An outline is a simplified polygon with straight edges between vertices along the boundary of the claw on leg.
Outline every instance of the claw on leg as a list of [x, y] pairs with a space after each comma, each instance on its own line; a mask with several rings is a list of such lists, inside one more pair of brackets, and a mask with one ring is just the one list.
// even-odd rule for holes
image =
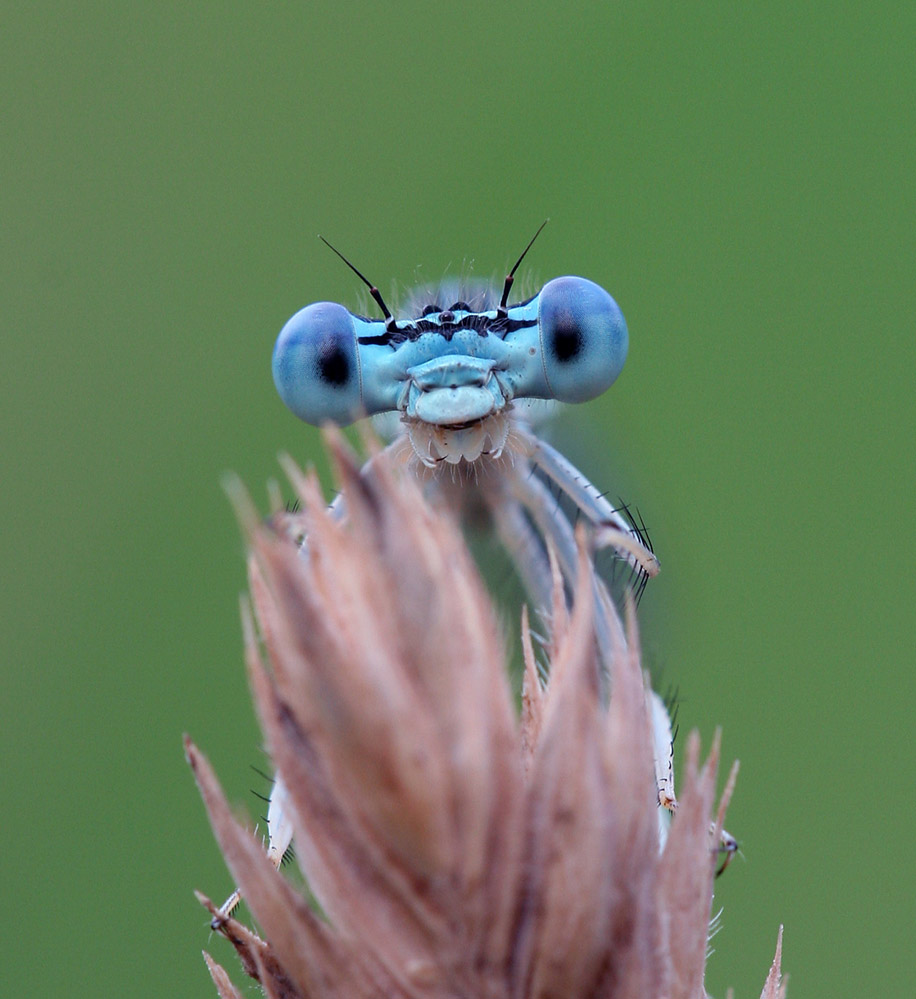
[[[293, 830], [292, 818], [287, 789], [279, 772], [275, 779], [271, 794], [267, 818], [268, 837], [267, 856], [278, 870], [292, 842]], [[237, 887], [219, 908], [218, 913], [211, 921], [211, 929], [219, 931], [224, 920], [231, 916], [242, 900], [241, 890]]]

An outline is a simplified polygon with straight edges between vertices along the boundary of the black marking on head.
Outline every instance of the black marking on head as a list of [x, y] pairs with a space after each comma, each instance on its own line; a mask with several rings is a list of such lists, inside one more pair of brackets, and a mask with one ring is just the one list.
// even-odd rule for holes
[[[424, 310], [424, 316], [412, 321], [399, 321], [397, 329], [386, 329], [384, 333], [374, 336], [362, 336], [357, 339], [360, 345], [380, 345], [395, 348], [405, 342], [414, 342], [426, 333], [436, 333], [449, 342], [457, 332], [464, 330], [472, 330], [482, 337], [492, 335], [504, 339], [507, 334], [522, 329], [530, 328], [537, 325], [537, 319], [515, 320], [502, 317], [494, 317], [479, 313], [469, 313], [454, 321], [435, 322], [423, 317], [430, 314]], [[448, 310], [440, 315], [447, 316]]]

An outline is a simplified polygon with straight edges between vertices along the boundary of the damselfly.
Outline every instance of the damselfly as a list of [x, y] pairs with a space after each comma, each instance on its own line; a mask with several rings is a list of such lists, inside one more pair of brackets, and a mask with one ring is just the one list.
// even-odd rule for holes
[[548, 606], [550, 581], [546, 553], [553, 546], [569, 585], [574, 577], [575, 549], [571, 522], [548, 489], [558, 487], [593, 527], [594, 546], [610, 549], [634, 571], [634, 589], [659, 572], [659, 562], [648, 546], [645, 532], [623, 508], [615, 508], [595, 486], [555, 449], [532, 432], [529, 416], [541, 401], [584, 402], [604, 392], [617, 379], [626, 358], [629, 337], [623, 315], [612, 297], [594, 282], [577, 276], [551, 279], [539, 293], [518, 304], [507, 304], [516, 273], [537, 233], [505, 279], [499, 299], [487, 284], [454, 284], [417, 291], [404, 309], [410, 318], [394, 319], [378, 290], [347, 260], [337, 253], [369, 289], [384, 318], [376, 320], [356, 315], [337, 303], [315, 302], [294, 315], [281, 331], [273, 355], [273, 377], [283, 401], [302, 420], [317, 425], [329, 421], [343, 426], [365, 416], [392, 414], [398, 418], [398, 433], [383, 459], [408, 465], [443, 502], [462, 511], [472, 502], [485, 508], [537, 606]]
[[[593, 547], [610, 549], [631, 571], [634, 591], [660, 570], [644, 529], [624, 508], [615, 508], [581, 472], [532, 430], [530, 415], [541, 400], [582, 403], [602, 394], [618, 377], [628, 352], [628, 331], [619, 306], [603, 288], [584, 277], [555, 277], [523, 302], [508, 304], [515, 275], [543, 224], [507, 275], [499, 297], [490, 286], [465, 282], [418, 290], [405, 306], [405, 318], [394, 319], [377, 287], [328, 243], [365, 285], [383, 315], [379, 320], [356, 315], [337, 303], [317, 302], [296, 313], [281, 330], [273, 354], [273, 377], [280, 395], [292, 412], [308, 423], [347, 425], [363, 417], [394, 414], [397, 428], [393, 443], [370, 460], [402, 464], [422, 479], [437, 501], [464, 513], [471, 504], [485, 510], [537, 608], [550, 608], [553, 580], [549, 557], [554, 553], [569, 593], [575, 579], [577, 553], [573, 520], [580, 514], [591, 526]], [[658, 801], [670, 811], [675, 807], [669, 714], [656, 694], [646, 693], [654, 736]], [[626, 641], [606, 584], [593, 572], [596, 641], [606, 661]], [[291, 840], [291, 826], [283, 808], [286, 789], [278, 776], [268, 812], [269, 854], [278, 865]], [[572, 520], [550, 490], [558, 487], [576, 512]], [[337, 515], [345, 517], [346, 497], [341, 494], [332, 506]], [[228, 914], [239, 899], [236, 893], [221, 909]], [[307, 558], [307, 538], [301, 548]]]

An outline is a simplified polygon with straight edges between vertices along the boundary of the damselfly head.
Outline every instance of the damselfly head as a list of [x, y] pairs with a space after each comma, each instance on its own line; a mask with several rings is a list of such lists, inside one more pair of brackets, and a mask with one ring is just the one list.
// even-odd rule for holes
[[[419, 436], [433, 443], [432, 460], [475, 460], [482, 453], [499, 453], [509, 431], [498, 424], [500, 415], [509, 413], [515, 400], [586, 401], [604, 392], [622, 371], [629, 339], [621, 311], [609, 293], [588, 279], [569, 276], [552, 279], [536, 295], [510, 306], [507, 299], [521, 257], [506, 279], [501, 296], [485, 285], [446, 283], [438, 291], [427, 288], [411, 298], [412, 311], [402, 319], [393, 318], [377, 289], [347, 262], [368, 287], [385, 316], [380, 321], [357, 315], [336, 303], [315, 302], [294, 315], [280, 333], [273, 355], [273, 376], [285, 405], [304, 421], [317, 425], [330, 421], [344, 426], [362, 417], [396, 411], [407, 426], [437, 428]], [[435, 442], [448, 436], [444, 454]], [[453, 436], [460, 431], [464, 442]]]

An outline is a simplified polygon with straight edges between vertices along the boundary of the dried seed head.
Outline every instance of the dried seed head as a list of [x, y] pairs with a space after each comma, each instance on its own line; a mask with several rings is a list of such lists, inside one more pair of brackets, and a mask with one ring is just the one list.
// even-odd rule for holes
[[[594, 637], [592, 566], [581, 546], [576, 605], [552, 634], [550, 682], [543, 688], [525, 630], [526, 675], [521, 719], [515, 716], [497, 618], [455, 523], [429, 506], [415, 480], [398, 478], [385, 462], [375, 461], [362, 471], [337, 434], [328, 437], [348, 506], [345, 522], [329, 515], [315, 480], [291, 469], [307, 531], [307, 558], [285, 536], [258, 522], [243, 499], [238, 501], [250, 547], [250, 582], [257, 629], [247, 608], [243, 612], [247, 659], [253, 693], [271, 756], [284, 778], [299, 864], [321, 914], [294, 891], [268, 859], [260, 842], [236, 821], [206, 760], [189, 741], [186, 748], [223, 854], [259, 925], [260, 937], [202, 900], [268, 996], [543, 997], [702, 997], [714, 862], [709, 844], [719, 744], [701, 769], [697, 737], [688, 740], [686, 775], [677, 817], [661, 853], [651, 731], [632, 609], [610, 665], [613, 692], [608, 705], [602, 703]], [[221, 997], [238, 996], [224, 971], [206, 958]], [[780, 997], [778, 956], [763, 995]]]

